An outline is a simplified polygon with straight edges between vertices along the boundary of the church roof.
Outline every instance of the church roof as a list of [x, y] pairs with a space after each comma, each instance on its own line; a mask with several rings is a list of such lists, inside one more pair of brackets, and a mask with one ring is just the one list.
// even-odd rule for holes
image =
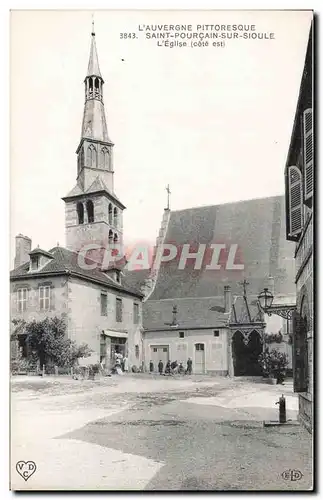
[[[99, 283], [104, 286], [126, 292], [136, 296], [141, 296], [141, 293], [130, 285], [127, 284], [126, 278], [123, 279], [122, 284], [117, 283], [110, 277], [99, 269], [87, 270], [82, 268], [78, 262], [78, 254], [63, 247], [54, 247], [49, 252], [52, 258], [40, 271], [30, 272], [29, 269], [29, 262], [22, 265], [11, 271], [10, 276], [11, 280], [35, 278], [44, 275], [53, 275], [70, 274], [82, 279]], [[88, 259], [86, 263], [90, 264], [91, 263]]]
[[92, 32], [91, 45], [89, 61], [88, 65], [87, 76], [98, 76], [102, 78], [101, 72], [100, 71], [98, 57], [95, 39], [95, 34], [96, 33]]
[[110, 144], [113, 144], [109, 137], [108, 134], [105, 112], [103, 103], [99, 100], [95, 99], [87, 99], [84, 106], [84, 111], [82, 124], [81, 137], [95, 140]]
[[[225, 327], [228, 319], [228, 314], [224, 313], [224, 297], [187, 298], [183, 298], [156, 300], [149, 300], [143, 303], [143, 327], [147, 330], [155, 330], [164, 331], [177, 329], [178, 330], [205, 328], [214, 328]], [[177, 320], [178, 326], [175, 328], [166, 324], [172, 322], [172, 307], [177, 305]]]
[[81, 196], [87, 194], [94, 194], [100, 192], [105, 192], [119, 204], [122, 208], [126, 208], [125, 207], [115, 194], [110, 191], [102, 179], [100, 175], [98, 175], [88, 189], [84, 190], [82, 188], [79, 184], [76, 184], [72, 190], [62, 199], [64, 200], [70, 198]]
[[78, 196], [84, 194], [84, 193], [79, 184], [76, 184], [72, 190], [67, 193], [66, 198], [71, 197]]
[[[188, 260], [184, 269], [178, 269], [178, 258], [161, 265], [155, 287], [148, 300], [155, 301], [162, 299], [181, 298], [223, 297], [223, 285], [230, 285], [233, 295], [241, 295], [240, 281], [246, 278], [249, 283], [247, 291], [248, 295], [257, 296], [267, 284], [267, 277], [272, 276], [275, 281], [275, 293], [285, 295], [295, 295], [294, 274], [294, 244], [285, 240], [285, 227], [284, 196], [274, 196], [212, 206], [199, 207], [171, 212], [164, 243], [173, 243], [181, 252], [183, 244], [190, 244], [196, 250], [199, 244], [206, 244], [206, 249], [213, 243], [221, 243], [226, 245], [226, 249], [220, 258], [221, 270], [206, 270], [204, 262], [200, 269], [194, 269], [195, 260]], [[238, 261], [244, 265], [244, 270], [230, 270], [225, 268], [228, 250], [234, 244], [238, 245]]]

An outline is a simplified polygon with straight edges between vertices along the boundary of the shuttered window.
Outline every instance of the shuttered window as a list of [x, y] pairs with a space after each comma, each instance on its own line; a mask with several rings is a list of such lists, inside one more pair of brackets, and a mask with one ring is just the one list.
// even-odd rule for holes
[[304, 145], [303, 143], [304, 159], [304, 201], [308, 201], [312, 198], [313, 194], [313, 172], [314, 168], [313, 147], [313, 116], [312, 109], [310, 108], [305, 110], [303, 114], [303, 137]]
[[122, 322], [122, 315], [123, 311], [122, 300], [121, 298], [116, 298], [116, 321], [118, 322]]
[[100, 297], [101, 307], [101, 316], [107, 316], [108, 312], [108, 298], [106, 293], [101, 293]]
[[302, 176], [301, 172], [298, 168], [294, 166], [290, 166], [288, 169], [288, 183], [289, 205], [289, 235], [294, 236], [298, 235], [302, 231], [303, 223], [303, 204], [302, 200], [303, 196], [302, 189]]
[[294, 392], [307, 392], [307, 362], [306, 364], [307, 356], [307, 332], [306, 323], [297, 311], [294, 311], [293, 318], [293, 370]]

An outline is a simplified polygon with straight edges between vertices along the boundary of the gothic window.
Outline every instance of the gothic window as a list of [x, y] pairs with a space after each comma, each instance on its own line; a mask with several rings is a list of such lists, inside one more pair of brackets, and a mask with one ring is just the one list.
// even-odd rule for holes
[[109, 151], [108, 148], [104, 147], [103, 147], [100, 152], [100, 167], [104, 169], [109, 169], [110, 157]]
[[88, 222], [90, 223], [94, 222], [94, 206], [92, 200], [88, 200], [86, 204], [87, 214], [88, 218]]
[[109, 232], [109, 243], [110, 245], [113, 241], [113, 233], [111, 229]]
[[84, 222], [84, 208], [83, 203], [79, 202], [77, 205], [78, 223], [79, 224], [83, 224]]
[[99, 90], [99, 79], [97, 78], [95, 78], [95, 89], [98, 90]]
[[109, 220], [109, 224], [112, 224], [112, 217], [113, 219], [112, 212], [112, 206], [110, 202], [108, 208]]
[[118, 212], [117, 208], [114, 208], [113, 214], [114, 224], [115, 227], [118, 227]]
[[114, 236], [114, 243], [117, 243], [118, 241], [118, 236], [116, 233]]
[[93, 144], [90, 144], [90, 145], [87, 150], [87, 165], [90, 167], [97, 167], [97, 154], [96, 149]]

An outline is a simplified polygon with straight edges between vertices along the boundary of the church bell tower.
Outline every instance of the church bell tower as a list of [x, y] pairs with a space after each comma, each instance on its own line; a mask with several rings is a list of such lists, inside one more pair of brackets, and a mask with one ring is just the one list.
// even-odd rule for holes
[[63, 199], [65, 206], [66, 245], [68, 249], [75, 251], [82, 249], [86, 245], [94, 243], [106, 248], [109, 243], [122, 243], [122, 214], [125, 207], [117, 197], [114, 191], [113, 144], [109, 137], [106, 120], [103, 97], [103, 89], [104, 81], [100, 71], [93, 24], [91, 36], [91, 47], [87, 73], [84, 81], [85, 89], [85, 100], [80, 142], [76, 151], [77, 157], [77, 172], [76, 185]]

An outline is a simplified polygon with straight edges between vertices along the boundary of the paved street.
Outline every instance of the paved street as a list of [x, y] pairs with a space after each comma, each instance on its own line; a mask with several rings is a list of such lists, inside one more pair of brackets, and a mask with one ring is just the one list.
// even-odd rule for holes
[[[277, 420], [279, 407], [274, 404], [283, 392], [287, 398], [287, 419], [296, 420], [298, 403], [290, 382], [283, 386], [270, 386], [262, 382], [198, 376], [172, 378], [143, 375], [132, 375], [95, 381], [76, 381], [69, 379], [14, 377], [12, 385], [12, 489], [80, 489], [185, 490], [305, 490], [311, 489], [311, 436], [299, 426], [263, 427], [263, 420]], [[26, 483], [16, 472], [15, 465], [18, 460], [33, 460], [38, 467]], [[297, 469], [304, 475], [300, 480], [283, 479], [282, 472]]]

